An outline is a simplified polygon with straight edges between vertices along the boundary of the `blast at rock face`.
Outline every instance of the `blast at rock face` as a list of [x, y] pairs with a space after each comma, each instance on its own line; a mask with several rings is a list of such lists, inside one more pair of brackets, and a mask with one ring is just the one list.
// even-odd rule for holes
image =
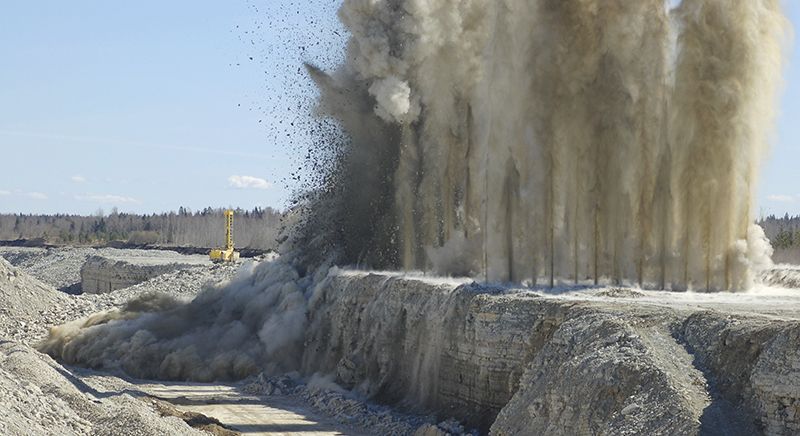
[[737, 290], [751, 287], [755, 270], [768, 261], [770, 246], [753, 222], [753, 192], [773, 121], [787, 25], [778, 0], [684, 0], [674, 10], [665, 0], [493, 1], [345, 0], [339, 15], [351, 33], [346, 62], [330, 77], [312, 67], [311, 73], [321, 90], [320, 113], [337, 119], [349, 137], [343, 153], [309, 221], [305, 238], [346, 263], [471, 275], [494, 281], [553, 283], [613, 281], [667, 289]]

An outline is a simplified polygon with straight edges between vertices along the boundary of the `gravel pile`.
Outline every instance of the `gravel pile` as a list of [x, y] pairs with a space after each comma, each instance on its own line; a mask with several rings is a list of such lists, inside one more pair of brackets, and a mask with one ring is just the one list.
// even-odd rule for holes
[[0, 247], [0, 256], [5, 258], [13, 265], [23, 270], [34, 277], [62, 291], [70, 293], [78, 293], [80, 289], [80, 270], [87, 258], [98, 251], [92, 248], [80, 248], [70, 247], [50, 249], [38, 248], [4, 247]]
[[181, 420], [174, 417], [162, 417], [148, 402], [130, 395], [136, 391], [115, 395], [105, 395], [92, 389], [77, 377], [48, 357], [23, 345], [0, 340], [0, 435], [153, 435], [189, 435], [196, 436], [209, 434], [194, 430]]
[[87, 314], [94, 306], [90, 303], [78, 301], [73, 297], [58, 291], [52, 287], [34, 278], [0, 258], [0, 338], [4, 338], [29, 343], [33, 340], [44, 337], [50, 326], [63, 323], [83, 314]]
[[233, 264], [211, 264], [207, 266], [198, 266], [169, 272], [133, 286], [103, 294], [84, 294], [79, 297], [93, 303], [98, 310], [105, 310], [116, 307], [120, 307], [133, 298], [150, 293], [163, 293], [180, 300], [189, 300], [193, 298], [207, 286], [225, 282], [234, 277], [240, 265]]
[[201, 256], [188, 256], [172, 251], [104, 248], [97, 249], [88, 247], [65, 247], [48, 249], [42, 248], [14, 247], [0, 247], [0, 257], [4, 258], [17, 267], [43, 282], [48, 284], [61, 291], [72, 294], [81, 294], [81, 269], [89, 257], [98, 256], [113, 260], [122, 260], [130, 262], [146, 262], [166, 264], [175, 263], [201, 263], [205, 259]]
[[620, 298], [641, 298], [645, 296], [645, 294], [639, 291], [633, 289], [625, 288], [607, 288], [594, 292], [592, 295], [599, 297]]
[[226, 281], [234, 276], [238, 265], [213, 265], [193, 267], [186, 270], [170, 272], [134, 286], [105, 294], [70, 295], [60, 291], [34, 277], [0, 257], [0, 337], [29, 345], [35, 344], [46, 336], [50, 327], [88, 316], [99, 311], [109, 310], [123, 305], [132, 298], [148, 293], [158, 292], [167, 294], [179, 299], [191, 299], [207, 285]]

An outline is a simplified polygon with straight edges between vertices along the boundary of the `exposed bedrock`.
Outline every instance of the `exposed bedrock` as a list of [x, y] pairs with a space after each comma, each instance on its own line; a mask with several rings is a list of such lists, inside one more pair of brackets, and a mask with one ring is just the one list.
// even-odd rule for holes
[[171, 271], [190, 268], [197, 265], [208, 264], [208, 260], [199, 256], [184, 256], [176, 254], [170, 257], [127, 257], [101, 256], [95, 255], [88, 257], [80, 271], [82, 291], [86, 293], [100, 294], [130, 287]]
[[800, 323], [777, 323], [768, 319], [749, 318], [738, 316], [721, 317], [713, 312], [701, 312], [689, 316], [676, 332], [696, 357], [695, 364], [709, 375], [709, 379], [717, 388], [715, 402], [723, 407], [738, 406], [735, 413], [746, 418], [745, 422], [754, 423], [755, 429], [770, 434], [798, 434], [800, 430]]
[[765, 270], [761, 275], [761, 279], [765, 284], [789, 288], [800, 288], [800, 270], [797, 266], [781, 265], [779, 266]]
[[670, 293], [628, 289], [578, 289], [559, 294], [493, 288], [444, 280], [430, 280], [393, 274], [339, 271], [302, 278], [287, 264], [276, 261], [244, 271], [226, 286], [210, 288], [191, 303], [142, 299], [128, 303], [129, 307], [54, 329], [40, 349], [68, 363], [98, 368], [124, 369], [136, 377], [200, 380], [237, 379], [263, 372], [274, 375], [297, 371], [316, 380], [331, 380], [376, 401], [445, 419], [452, 418], [494, 435], [655, 434], [797, 435], [800, 430], [800, 301], [795, 290], [768, 288], [746, 294]]
[[362, 278], [336, 277], [331, 280], [318, 300], [312, 302], [311, 319], [304, 362], [306, 372], [335, 373], [341, 383], [384, 402], [399, 403], [421, 410], [435, 410], [486, 427], [514, 393], [526, 362], [530, 361], [563, 320], [570, 304], [546, 304], [538, 298], [518, 298], [511, 305], [503, 298], [479, 293], [467, 286], [455, 288], [451, 285], [431, 285], [416, 281], [370, 275]]
[[338, 382], [380, 401], [422, 411], [436, 411], [441, 417], [454, 417], [493, 434], [796, 434], [800, 421], [800, 326], [797, 322], [756, 316], [736, 317], [717, 312], [638, 304], [630, 299], [603, 302], [555, 298], [529, 293], [499, 295], [473, 285], [459, 286], [372, 274], [347, 273], [332, 276], [323, 283], [310, 304], [303, 372], [335, 374]]

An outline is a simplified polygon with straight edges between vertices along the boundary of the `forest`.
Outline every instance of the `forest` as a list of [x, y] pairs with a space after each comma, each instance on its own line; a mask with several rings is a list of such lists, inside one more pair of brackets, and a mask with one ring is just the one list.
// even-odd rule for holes
[[786, 214], [782, 217], [771, 215], [761, 219], [758, 223], [763, 228], [775, 251], [772, 259], [777, 263], [783, 263], [800, 264], [800, 216], [792, 216]]
[[[0, 240], [4, 241], [40, 239], [47, 244], [60, 245], [102, 245], [117, 241], [138, 245], [153, 245], [203, 247], [215, 247], [224, 245], [224, 225], [223, 208], [206, 208], [195, 212], [188, 208], [180, 207], [177, 211], [155, 214], [141, 214], [121, 213], [114, 209], [108, 214], [99, 211], [89, 216], [57, 214], [52, 215], [0, 214]], [[276, 244], [285, 214], [272, 208], [255, 208], [251, 210], [235, 209], [234, 238], [237, 247], [265, 250], [276, 248]], [[775, 250], [774, 261], [800, 264], [800, 216], [779, 216], [771, 215], [761, 219], [758, 223], [765, 231]]]
[[[204, 247], [215, 247], [224, 245], [224, 209], [208, 207], [197, 212], [181, 206], [177, 211], [157, 214], [140, 214], [122, 213], [114, 209], [107, 214], [100, 211], [90, 216], [57, 214], [51, 215], [0, 214], [0, 240], [9, 241], [24, 239], [40, 239], [47, 244], [60, 245], [102, 245], [117, 241], [138, 245], [154, 245]], [[251, 210], [235, 209], [233, 236], [237, 247], [267, 250], [276, 248], [276, 240], [282, 224], [283, 213], [271, 208], [255, 208]]]

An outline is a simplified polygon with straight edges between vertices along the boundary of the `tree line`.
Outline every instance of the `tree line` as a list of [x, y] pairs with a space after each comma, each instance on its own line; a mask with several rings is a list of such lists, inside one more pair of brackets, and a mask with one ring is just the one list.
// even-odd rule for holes
[[[155, 214], [134, 214], [117, 212], [116, 208], [107, 214], [100, 210], [91, 216], [62, 214], [48, 215], [18, 214], [0, 214], [0, 240], [41, 239], [48, 243], [58, 245], [100, 245], [115, 241], [122, 241], [137, 245], [154, 244], [211, 248], [224, 245], [224, 209], [209, 207], [196, 211], [181, 206], [177, 211]], [[267, 250], [276, 248], [284, 214], [272, 208], [257, 208], [251, 210], [235, 209], [234, 230], [234, 239], [237, 247]], [[758, 222], [776, 250], [776, 261], [788, 261], [800, 263], [800, 216], [781, 216], [769, 215]]]
[[800, 247], [800, 216], [792, 216], [786, 214], [782, 217], [777, 217], [774, 215], [770, 215], [762, 219], [759, 223], [772, 243], [773, 248], [778, 249], [784, 249], [796, 247]]
[[[117, 212], [116, 208], [106, 214], [101, 210], [90, 216], [61, 214], [49, 215], [15, 214], [0, 214], [0, 240], [41, 239], [46, 243], [58, 245], [103, 245], [117, 240], [137, 245], [165, 245], [203, 247], [216, 247], [224, 245], [225, 228], [224, 209], [208, 207], [197, 212], [181, 206], [178, 211], [156, 214], [134, 214]], [[274, 208], [256, 208], [251, 210], [235, 209], [233, 236], [237, 247], [267, 250], [276, 248], [276, 243], [282, 223], [283, 214]]]
[[800, 216], [792, 216], [786, 214], [781, 217], [770, 215], [760, 220], [758, 224], [763, 228], [774, 249], [773, 260], [777, 263], [785, 263], [800, 264]]

